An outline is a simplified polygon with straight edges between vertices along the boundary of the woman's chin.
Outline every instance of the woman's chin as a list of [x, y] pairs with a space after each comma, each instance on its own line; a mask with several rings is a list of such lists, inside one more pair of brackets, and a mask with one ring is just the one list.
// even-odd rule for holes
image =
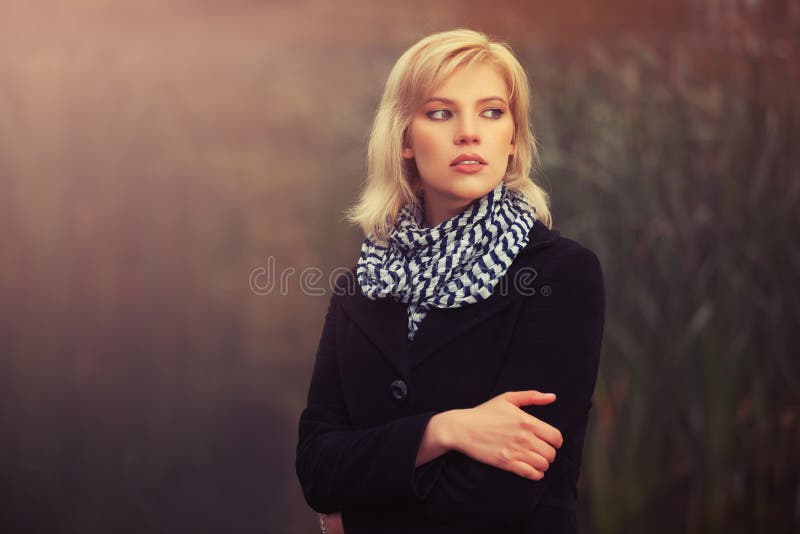
[[454, 200], [459, 200], [465, 202], [469, 202], [484, 197], [494, 190], [499, 183], [487, 183], [485, 180], [461, 183], [456, 187], [451, 187], [442, 192]]

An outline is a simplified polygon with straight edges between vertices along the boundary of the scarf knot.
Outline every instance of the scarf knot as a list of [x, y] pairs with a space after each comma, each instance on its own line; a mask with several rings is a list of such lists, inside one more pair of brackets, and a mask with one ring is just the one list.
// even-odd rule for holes
[[379, 244], [368, 235], [363, 241], [356, 271], [359, 286], [366, 297], [373, 299], [389, 297], [408, 305], [408, 340], [413, 341], [420, 324], [430, 308], [454, 308], [481, 301], [489, 297], [521, 249], [526, 245], [536, 217], [535, 208], [526, 202], [522, 195], [509, 190], [503, 181], [493, 191], [475, 201], [461, 213], [434, 227], [426, 226], [424, 220], [424, 196], [414, 210], [410, 204], [403, 207], [385, 245]]

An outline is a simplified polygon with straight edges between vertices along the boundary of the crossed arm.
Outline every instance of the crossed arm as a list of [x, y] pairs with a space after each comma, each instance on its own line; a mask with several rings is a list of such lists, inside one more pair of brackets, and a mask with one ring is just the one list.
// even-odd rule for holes
[[[422, 531], [437, 523], [497, 526], [499, 521], [514, 522], [529, 516], [547, 489], [550, 477], [535, 481], [477, 461], [452, 449], [417, 467], [417, 459], [426, 429], [435, 412], [425, 412], [406, 416], [372, 428], [354, 429], [349, 421], [339, 380], [335, 341], [337, 306], [335, 294], [327, 312], [308, 396], [308, 405], [300, 417], [296, 469], [307, 503], [318, 512], [331, 513], [341, 511], [347, 534], [358, 534], [361, 525], [381, 526], [383, 532]], [[526, 299], [510, 349], [510, 353], [495, 388], [495, 393], [533, 389], [556, 393], [558, 400], [549, 406], [527, 406], [523, 410], [561, 430], [565, 440], [566, 461], [579, 465], [584, 431], [596, 379], [604, 317], [603, 277], [597, 258], [590, 250], [577, 246], [565, 251], [552, 267], [551, 296], [545, 299]]]

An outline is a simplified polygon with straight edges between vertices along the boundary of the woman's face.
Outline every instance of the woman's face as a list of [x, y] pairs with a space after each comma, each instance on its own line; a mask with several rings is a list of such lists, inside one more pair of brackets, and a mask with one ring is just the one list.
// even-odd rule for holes
[[514, 153], [513, 139], [515, 126], [510, 112], [506, 84], [495, 66], [479, 64], [469, 67], [461, 67], [439, 85], [415, 113], [408, 130], [408, 145], [403, 148], [403, 158], [414, 158], [424, 190], [428, 224], [433, 226], [458, 214], [474, 200], [486, 195], [500, 183], [506, 172], [509, 155]]

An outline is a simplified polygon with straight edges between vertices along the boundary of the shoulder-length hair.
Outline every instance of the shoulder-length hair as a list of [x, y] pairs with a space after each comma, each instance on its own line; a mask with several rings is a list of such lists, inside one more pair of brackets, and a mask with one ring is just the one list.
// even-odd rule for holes
[[530, 106], [530, 89], [526, 73], [508, 45], [490, 38], [481, 32], [469, 29], [458, 29], [431, 34], [419, 41], [403, 53], [390, 72], [374, 121], [369, 140], [367, 162], [368, 172], [367, 179], [356, 204], [345, 211], [348, 221], [360, 226], [364, 234], [380, 241], [386, 240], [403, 206], [410, 203], [415, 208], [419, 201], [416, 192], [422, 187], [414, 160], [403, 159], [402, 152], [410, 123], [418, 107], [447, 77], [460, 67], [486, 63], [495, 66], [503, 77], [509, 92], [509, 104], [515, 127], [514, 139], [515, 153], [509, 156], [509, 163], [504, 179], [507, 189], [521, 193], [536, 210], [536, 218], [548, 227], [552, 226], [548, 195], [529, 175], [533, 164], [539, 164], [539, 155], [529, 118]]

